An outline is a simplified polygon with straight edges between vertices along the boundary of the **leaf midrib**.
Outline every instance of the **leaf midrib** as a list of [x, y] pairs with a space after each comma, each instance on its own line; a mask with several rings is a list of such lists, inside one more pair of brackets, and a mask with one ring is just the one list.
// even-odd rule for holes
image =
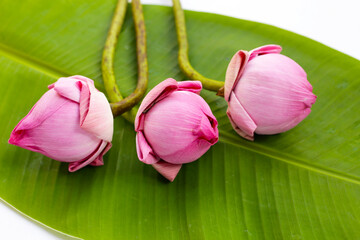
[[[253, 152], [259, 154], [269, 157], [273, 159], [314, 172], [324, 175], [360, 185], [360, 178], [355, 176], [354, 176], [318, 165], [316, 164], [307, 162], [303, 159], [287, 154], [281, 152], [265, 146], [252, 142], [241, 142], [239, 143], [237, 138], [230, 134], [222, 131], [220, 131], [220, 142], [233, 145]], [[69, 76], [73, 75], [66, 72], [62, 70], [50, 65], [38, 59], [32, 57], [24, 53], [14, 49], [0, 42], [0, 54], [18, 63], [42, 73], [51, 77], [57, 79], [63, 76]]]
[[360, 178], [349, 174], [331, 169], [314, 163], [310, 163], [301, 158], [290, 155], [254, 142], [244, 142], [246, 141], [239, 142], [239, 139], [235, 137], [231, 134], [223, 131], [219, 131], [220, 135], [219, 141], [228, 144], [257, 153], [285, 163], [305, 169], [314, 172], [327, 176], [353, 183], [359, 185], [360, 185]]
[[34, 69], [51, 77], [57, 79], [63, 76], [70, 76], [71, 74], [65, 72], [44, 62], [30, 56], [24, 53], [14, 49], [0, 42], [0, 54], [16, 62], [28, 67], [32, 69]]

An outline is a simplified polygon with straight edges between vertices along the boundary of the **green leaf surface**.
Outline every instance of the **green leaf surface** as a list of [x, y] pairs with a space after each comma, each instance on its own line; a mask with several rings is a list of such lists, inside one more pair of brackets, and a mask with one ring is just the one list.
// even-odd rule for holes
[[[263, 44], [279, 44], [283, 46], [283, 53], [298, 62], [306, 71], [318, 98], [309, 117], [291, 131], [273, 136], [255, 136], [255, 143], [243, 140], [233, 132], [225, 113], [226, 102], [211, 92], [203, 91], [202, 95], [209, 103], [220, 124], [220, 141], [198, 161], [184, 165], [174, 182], [169, 184], [152, 167], [139, 162], [135, 148], [135, 133], [132, 125], [120, 118], [115, 120], [115, 132], [112, 149], [105, 157], [105, 165], [101, 167], [87, 167], [75, 173], [67, 172], [68, 165], [6, 143], [11, 131], [46, 90], [46, 86], [62, 76], [80, 74], [94, 79], [102, 90], [100, 63], [102, 50], [116, 1], [61, 1], [29, 0], [21, 2], [5, 0], [0, 2], [0, 107], [0, 197], [23, 213], [50, 227], [70, 235], [87, 239], [357, 239], [360, 235], [360, 113], [360, 62], [314, 41], [290, 32], [267, 25], [212, 14], [187, 11], [186, 16], [190, 49], [189, 56], [194, 67], [205, 76], [220, 80], [224, 79], [226, 67], [233, 54], [240, 49], [250, 50]], [[177, 45], [172, 8], [157, 6], [145, 6], [144, 10], [147, 30], [150, 88], [168, 77], [185, 80], [177, 64]], [[126, 96], [135, 88], [137, 73], [134, 32], [131, 14], [129, 9], [116, 53], [115, 72], [120, 88]]]

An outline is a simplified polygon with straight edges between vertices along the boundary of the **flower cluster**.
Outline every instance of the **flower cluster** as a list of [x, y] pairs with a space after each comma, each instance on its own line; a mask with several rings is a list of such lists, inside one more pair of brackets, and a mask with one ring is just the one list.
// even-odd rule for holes
[[[12, 132], [9, 143], [43, 154], [53, 159], [69, 163], [69, 171], [73, 172], [87, 165], [99, 166], [103, 164], [103, 156], [111, 147], [113, 131], [113, 115], [109, 104], [104, 94], [95, 89], [93, 81], [80, 75], [57, 80], [18, 124]], [[224, 97], [228, 104], [227, 114], [234, 129], [239, 135], [249, 140], [254, 140], [254, 134], [275, 134], [287, 131], [294, 127], [309, 115], [311, 106], [315, 103], [316, 97], [312, 92], [312, 87], [308, 80], [305, 72], [296, 62], [281, 54], [281, 47], [276, 45], [268, 45], [249, 51], [238, 51], [231, 60], [227, 69], [224, 90]], [[139, 160], [152, 166], [168, 180], [173, 181], [183, 164], [195, 161], [208, 151], [219, 139], [218, 123], [209, 106], [199, 94], [203, 85], [198, 81], [185, 81], [179, 82], [169, 78], [154, 87], [142, 101], [135, 119], [136, 147]]]

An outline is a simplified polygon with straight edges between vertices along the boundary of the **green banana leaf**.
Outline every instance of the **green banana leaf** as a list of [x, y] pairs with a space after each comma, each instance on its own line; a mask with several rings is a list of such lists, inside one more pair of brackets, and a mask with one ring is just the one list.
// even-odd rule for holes
[[[10, 132], [46, 90], [48, 85], [60, 77], [78, 74], [93, 78], [103, 90], [100, 66], [102, 50], [116, 2], [99, 0], [57, 1], [34, 0], [22, 1], [3, 0], [0, 4], [0, 97], [0, 198], [28, 216], [52, 228], [69, 235], [87, 239], [358, 239], [360, 235], [360, 113], [360, 62], [310, 39], [272, 26], [211, 14], [186, 11], [190, 56], [193, 66], [203, 75], [223, 81], [228, 61], [238, 49], [250, 50], [263, 44], [279, 44], [283, 46], [283, 53], [298, 62], [305, 70], [318, 98], [309, 117], [291, 131], [273, 136], [255, 136], [255, 142], [246, 141], [234, 133], [225, 113], [227, 103], [212, 92], [203, 91], [202, 95], [209, 103], [219, 122], [220, 140], [198, 161], [184, 165], [174, 182], [170, 183], [161, 177], [151, 166], [141, 163], [137, 158], [135, 147], [135, 134], [133, 125], [120, 118], [116, 118], [113, 148], [105, 157], [105, 165], [101, 167], [87, 167], [75, 173], [68, 173], [67, 165], [7, 143]], [[177, 45], [172, 8], [159, 6], [144, 6], [148, 43], [150, 89], [163, 80], [170, 77], [180, 80], [187, 79], [179, 70], [177, 60]], [[129, 8], [116, 53], [115, 72], [120, 88], [126, 96], [135, 88], [137, 76], [135, 37], [131, 13]]]

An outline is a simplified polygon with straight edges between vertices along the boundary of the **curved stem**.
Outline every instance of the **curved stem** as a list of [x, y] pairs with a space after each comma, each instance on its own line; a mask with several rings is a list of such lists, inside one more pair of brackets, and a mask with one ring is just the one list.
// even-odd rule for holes
[[186, 30], [184, 13], [179, 0], [173, 0], [173, 7], [175, 18], [175, 22], [178, 42], [179, 46], [178, 57], [179, 64], [181, 69], [185, 74], [185, 75], [191, 79], [201, 81], [204, 88], [213, 91], [217, 91], [224, 86], [224, 82], [219, 81], [207, 78], [202, 75], [195, 70], [191, 65], [189, 61], [188, 54], [188, 48], [189, 50], [188, 44]]
[[[114, 13], [109, 31], [107, 37], [104, 49], [103, 51], [101, 69], [102, 67], [102, 73], [105, 89], [110, 102], [115, 102], [122, 101], [123, 97], [117, 86], [115, 77], [114, 72], [114, 61], [115, 49], [120, 31], [125, 17], [128, 3], [127, 0], [119, 0]], [[123, 114], [123, 117], [130, 122], [134, 122], [136, 111], [134, 111]], [[116, 117], [115, 113], [113, 117]]]
[[116, 84], [116, 81], [114, 73], [114, 62], [115, 48], [117, 43], [119, 32], [120, 34], [122, 24], [123, 24], [126, 13], [127, 5], [127, 0], [119, 0], [115, 10], [110, 28], [107, 37], [105, 45], [103, 52], [102, 61], [102, 72], [105, 89], [109, 98], [110, 102], [117, 102], [123, 99], [123, 98]]
[[139, 0], [132, 0], [132, 9], [135, 28], [136, 34], [137, 61], [138, 61], [138, 82], [135, 91], [127, 97], [122, 100], [115, 103], [111, 103], [112, 110], [114, 115], [120, 115], [134, 107], [144, 96], [146, 92], [148, 81], [148, 66], [146, 48], [146, 34], [144, 18], [141, 4]]

